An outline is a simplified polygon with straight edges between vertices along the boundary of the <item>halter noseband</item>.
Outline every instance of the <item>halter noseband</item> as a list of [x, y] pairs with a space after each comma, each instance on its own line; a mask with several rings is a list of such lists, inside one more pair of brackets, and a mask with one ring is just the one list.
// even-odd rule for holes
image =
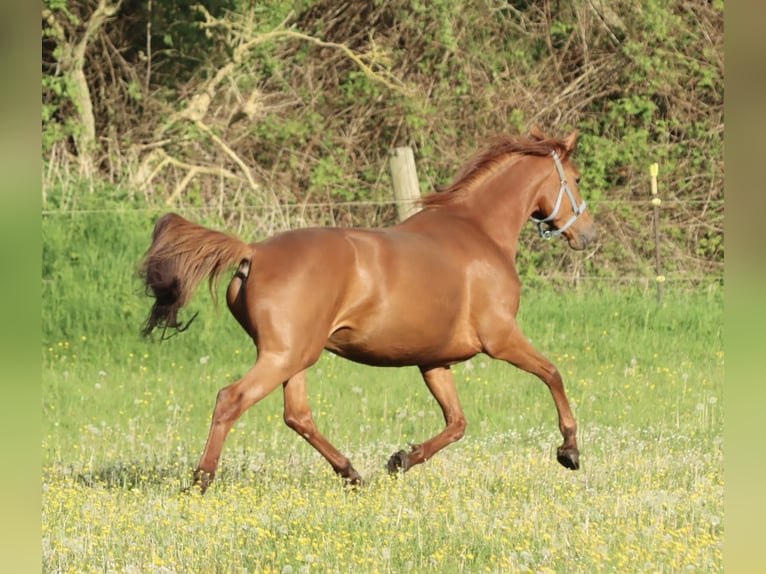
[[[568, 182], [559, 156], [555, 150], [551, 152], [560, 180], [560, 188], [555, 205], [551, 213], [547, 217], [540, 219], [533, 217], [530, 218], [537, 226], [540, 237], [547, 239], [561, 234], [573, 224], [576, 220], [584, 211], [586, 207], [585, 200], [578, 206]], [[558, 214], [564, 193], [568, 196], [573, 210], [573, 215], [563, 226], [557, 229], [544, 229], [543, 224], [552, 222]]]

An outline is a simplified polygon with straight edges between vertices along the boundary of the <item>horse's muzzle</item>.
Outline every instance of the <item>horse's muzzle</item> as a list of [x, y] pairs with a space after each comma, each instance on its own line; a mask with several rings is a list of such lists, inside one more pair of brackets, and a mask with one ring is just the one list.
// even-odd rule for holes
[[577, 250], [583, 250], [594, 243], [597, 239], [599, 234], [596, 225], [590, 225], [584, 229], [572, 234], [568, 239], [570, 248]]

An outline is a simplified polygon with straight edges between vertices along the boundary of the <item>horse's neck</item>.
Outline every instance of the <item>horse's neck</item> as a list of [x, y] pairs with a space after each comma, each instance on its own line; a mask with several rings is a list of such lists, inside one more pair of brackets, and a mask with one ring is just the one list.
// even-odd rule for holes
[[515, 260], [520, 232], [534, 210], [537, 202], [540, 185], [547, 174], [520, 164], [527, 158], [523, 156], [513, 158], [474, 184], [473, 189], [457, 191], [462, 197], [430, 206], [394, 227], [399, 229], [428, 234], [442, 238], [446, 235], [451, 240], [460, 241], [458, 229], [467, 224], [466, 229], [472, 228], [496, 245], [511, 261]]
[[537, 192], [544, 176], [535, 170], [523, 169], [516, 163], [503, 168], [472, 190], [470, 199], [466, 202], [466, 214], [474, 219], [477, 225], [504, 251], [508, 253], [509, 257], [515, 258], [519, 236], [522, 228], [527, 222], [537, 202]]

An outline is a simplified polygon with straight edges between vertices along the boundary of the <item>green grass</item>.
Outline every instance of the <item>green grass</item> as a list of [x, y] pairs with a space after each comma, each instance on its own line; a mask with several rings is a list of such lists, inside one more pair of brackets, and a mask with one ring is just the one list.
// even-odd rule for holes
[[162, 342], [141, 340], [137, 331], [150, 302], [141, 293], [133, 273], [151, 225], [127, 214], [114, 223], [110, 236], [82, 240], [94, 223], [84, 218], [77, 228], [44, 221], [43, 325], [42, 534], [43, 572], [714, 572], [722, 570], [723, 510], [723, 394], [722, 291], [716, 286], [680, 291], [667, 284], [664, 304], [658, 307], [653, 291], [637, 288], [605, 289], [586, 284], [578, 289], [556, 289], [539, 283], [526, 285], [519, 319], [527, 335], [560, 368], [578, 422], [583, 469], [572, 473], [555, 462], [555, 448], [560, 442], [554, 405], [545, 386], [534, 377], [481, 355], [454, 368], [468, 421], [466, 437], [396, 481], [383, 472], [391, 453], [441, 431], [443, 417], [415, 369], [370, 369], [327, 354], [309, 371], [309, 396], [318, 426], [368, 480], [361, 490], [344, 489], [326, 462], [282, 422], [282, 400], [278, 390], [244, 414], [227, 440], [217, 481], [204, 497], [180, 494], [203, 448], [217, 389], [237, 379], [254, 362], [255, 349], [224, 308], [217, 312], [202, 287], [189, 309], [201, 313], [189, 331]]

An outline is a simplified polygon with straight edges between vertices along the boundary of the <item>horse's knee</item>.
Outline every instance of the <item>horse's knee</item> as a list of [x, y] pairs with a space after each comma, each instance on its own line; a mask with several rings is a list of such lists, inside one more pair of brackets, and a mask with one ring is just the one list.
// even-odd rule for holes
[[242, 399], [242, 392], [229, 385], [220, 389], [217, 394], [214, 414], [215, 422], [225, 422], [229, 420], [237, 418], [239, 411], [239, 405]]
[[556, 366], [552, 363], [547, 364], [543, 371], [543, 376], [548, 385], [552, 387], [559, 387], [563, 386], [563, 380], [560, 372]]
[[284, 416], [284, 421], [287, 426], [299, 434], [306, 436], [313, 426], [313, 419], [310, 412], [308, 413], [294, 413], [285, 411]]
[[463, 416], [459, 416], [453, 420], [450, 426], [452, 427], [452, 442], [458, 441], [464, 437], [465, 432], [467, 425], [467, 419]]
[[219, 390], [216, 397], [216, 407], [223, 407], [231, 403], [236, 401], [236, 393], [231, 386], [227, 386], [220, 389]]
[[292, 414], [285, 412], [283, 416], [284, 423], [290, 428], [297, 432], [300, 426], [300, 422], [298, 418]]

